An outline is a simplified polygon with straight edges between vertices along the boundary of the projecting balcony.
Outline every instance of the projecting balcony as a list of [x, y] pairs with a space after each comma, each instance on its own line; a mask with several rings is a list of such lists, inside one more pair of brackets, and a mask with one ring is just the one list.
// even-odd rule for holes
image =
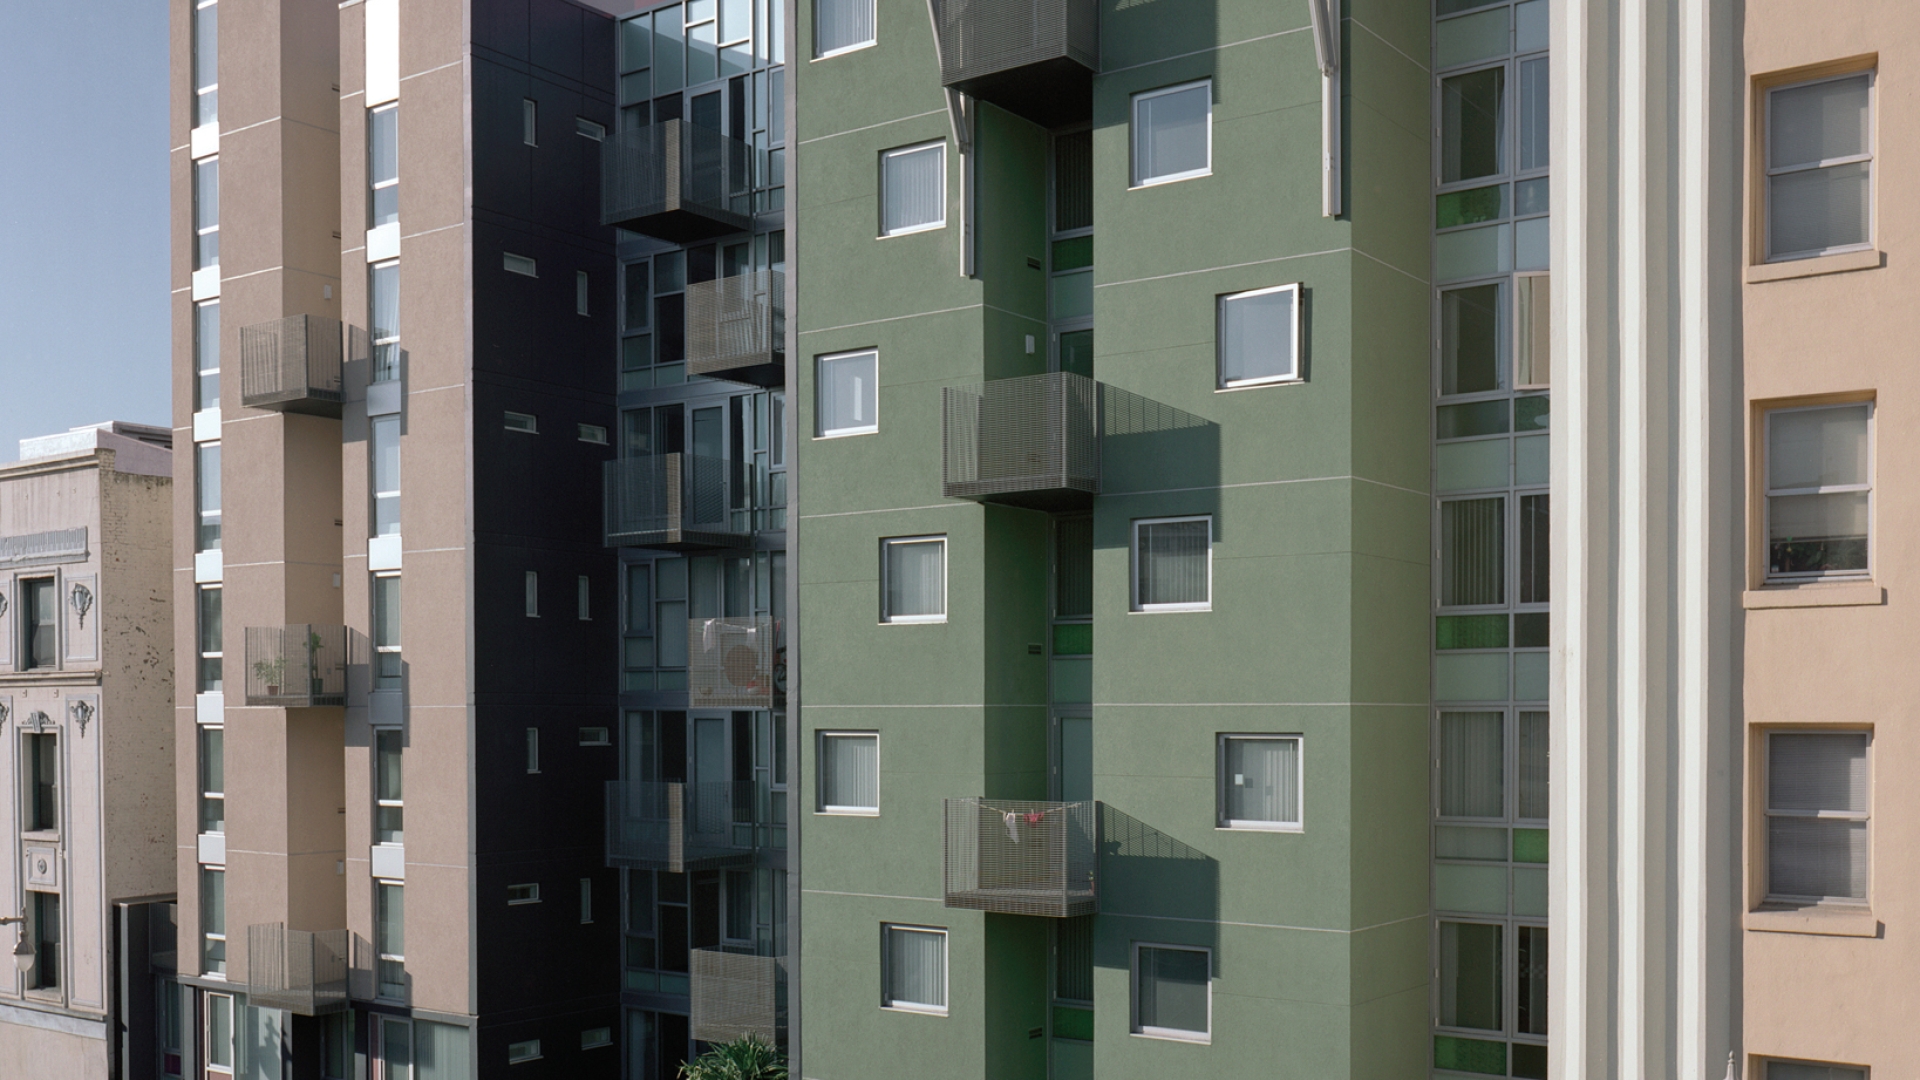
[[784, 957], [746, 955], [698, 947], [691, 951], [690, 976], [690, 1026], [693, 1039], [712, 1043], [729, 1042], [753, 1035], [771, 1046], [777, 1044], [777, 1034], [785, 1023], [786, 966]]
[[945, 801], [945, 906], [998, 913], [1064, 918], [1097, 913], [1098, 852], [1096, 803], [995, 800], [969, 797]]
[[943, 390], [943, 494], [1052, 511], [1087, 507], [1100, 488], [1100, 438], [1102, 431], [1100, 385], [1087, 377], [1062, 371], [949, 388]]
[[345, 1009], [348, 996], [348, 933], [345, 929], [322, 931], [287, 930], [284, 923], [249, 925], [247, 932], [247, 964], [249, 1005], [290, 1010], [300, 1015], [313, 1016]]
[[343, 626], [303, 624], [287, 626], [251, 627], [245, 628], [245, 701], [248, 706], [271, 706], [287, 708], [342, 706], [346, 703], [350, 642], [356, 640]]
[[1091, 117], [1091, 78], [1099, 65], [1098, 0], [939, 0], [936, 5], [943, 84], [999, 106], [1048, 128], [1085, 120]]
[[740, 141], [682, 120], [674, 119], [609, 135], [602, 144], [602, 222], [671, 242], [684, 243], [750, 229], [753, 185], [763, 170], [755, 168], [762, 155]]
[[338, 320], [316, 315], [297, 315], [240, 328], [242, 404], [248, 407], [340, 417], [343, 399], [343, 326]]
[[757, 791], [751, 782], [611, 781], [607, 786], [606, 865], [634, 869], [658, 869], [676, 873], [750, 863], [755, 847]]
[[688, 640], [689, 704], [693, 709], [713, 707], [767, 709], [774, 707], [776, 695], [784, 695], [785, 672], [784, 656], [776, 641], [780, 628], [771, 617], [698, 618], [690, 621]]
[[751, 543], [750, 511], [743, 507], [752, 490], [747, 466], [715, 458], [677, 453], [646, 455], [609, 461], [604, 466], [604, 538], [608, 547], [635, 547], [681, 551], [745, 547]]
[[764, 270], [687, 286], [685, 299], [687, 374], [716, 377], [768, 388], [784, 384], [784, 273]]

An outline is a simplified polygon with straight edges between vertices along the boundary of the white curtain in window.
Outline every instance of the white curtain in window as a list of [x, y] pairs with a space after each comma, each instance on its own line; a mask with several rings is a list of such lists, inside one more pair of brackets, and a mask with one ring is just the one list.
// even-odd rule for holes
[[1770, 99], [1768, 169], [1781, 170], [1770, 177], [1770, 252], [1775, 255], [1809, 253], [1868, 242], [1869, 228], [1869, 163], [1861, 159], [1870, 151], [1869, 76], [1865, 74], [1773, 92]]
[[1442, 606], [1499, 604], [1504, 602], [1504, 556], [1505, 550], [1504, 497], [1446, 501], [1441, 505], [1441, 602]]
[[1869, 865], [1867, 824], [1868, 800], [1867, 736], [1863, 733], [1798, 733], [1772, 735], [1769, 740], [1768, 808], [1769, 816], [1769, 892], [1775, 895], [1865, 900]]
[[875, 0], [815, 0], [815, 56], [821, 56], [873, 41], [875, 37]]
[[887, 152], [883, 158], [884, 232], [889, 234], [940, 224], [944, 221], [945, 187], [944, 144], [935, 144], [916, 149]]
[[1549, 818], [1549, 713], [1542, 711], [1527, 711], [1519, 713], [1518, 722], [1517, 805], [1516, 818], [1543, 820]]
[[889, 542], [886, 546], [887, 560], [887, 617], [891, 619], [941, 616], [945, 614], [944, 579], [944, 541]]
[[1176, 91], [1136, 97], [1134, 104], [1135, 183], [1205, 171], [1210, 166], [1209, 123], [1211, 95], [1211, 83], [1203, 83]]
[[946, 1007], [946, 934], [938, 932], [889, 927], [887, 947], [888, 1004], [942, 1009]]
[[1149, 523], [1137, 526], [1137, 548], [1138, 601], [1141, 606], [1177, 604], [1204, 604], [1210, 601], [1209, 560], [1210, 519]]
[[1209, 956], [1204, 951], [1172, 948], [1140, 947], [1139, 952], [1138, 1021], [1141, 1028], [1200, 1033], [1209, 1032]]
[[1441, 715], [1440, 780], [1440, 815], [1444, 817], [1474, 817], [1495, 818], [1504, 817], [1503, 714], [1497, 711], [1449, 712]]
[[469, 1034], [467, 1028], [415, 1019], [413, 1026], [414, 1080], [467, 1080], [470, 1074], [468, 1059]]
[[1300, 741], [1296, 739], [1233, 738], [1226, 741], [1226, 766], [1227, 816], [1229, 820], [1299, 824]]
[[843, 356], [823, 358], [819, 361], [818, 393], [819, 434], [823, 435], [872, 429], [876, 423], [877, 371], [877, 353], [868, 352]]
[[878, 798], [877, 769], [877, 735], [828, 735], [822, 737], [821, 780], [823, 805], [831, 809], [877, 809]]
[[1230, 385], [1241, 382], [1295, 377], [1297, 373], [1294, 325], [1297, 292], [1290, 288], [1247, 295], [1222, 297], [1220, 301], [1219, 356], [1221, 385]]

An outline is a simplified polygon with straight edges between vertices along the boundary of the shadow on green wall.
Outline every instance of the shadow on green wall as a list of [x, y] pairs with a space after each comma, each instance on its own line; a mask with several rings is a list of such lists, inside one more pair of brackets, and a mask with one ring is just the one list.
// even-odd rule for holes
[[[1213, 857], [1107, 803], [1100, 803], [1100, 902], [1102, 915], [1155, 917], [1182, 921], [1167, 924], [1167, 930], [1152, 940], [1215, 947], [1215, 964], [1218, 968], [1219, 864]], [[1129, 950], [1104, 942], [1096, 948], [1095, 963], [1102, 967], [1129, 968]]]

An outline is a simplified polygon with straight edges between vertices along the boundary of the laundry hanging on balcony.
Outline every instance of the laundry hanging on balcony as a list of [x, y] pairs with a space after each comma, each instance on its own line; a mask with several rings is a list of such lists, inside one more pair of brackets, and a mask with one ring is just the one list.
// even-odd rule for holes
[[1038, 826], [1042, 821], [1046, 813], [1055, 812], [1053, 809], [1046, 811], [999, 811], [1007, 828], [1011, 839], [1015, 843], [1019, 843], [1018, 821], [1024, 820], [1029, 826]]

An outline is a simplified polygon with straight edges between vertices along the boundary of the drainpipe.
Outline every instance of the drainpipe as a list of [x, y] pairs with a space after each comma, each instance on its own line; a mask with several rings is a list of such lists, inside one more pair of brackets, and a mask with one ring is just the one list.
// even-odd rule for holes
[[1335, 217], [1341, 213], [1340, 100], [1340, 35], [1339, 0], [1307, 0], [1312, 22], [1317, 62], [1321, 75], [1322, 103], [1322, 172], [1323, 188], [1322, 213], [1324, 217]]

